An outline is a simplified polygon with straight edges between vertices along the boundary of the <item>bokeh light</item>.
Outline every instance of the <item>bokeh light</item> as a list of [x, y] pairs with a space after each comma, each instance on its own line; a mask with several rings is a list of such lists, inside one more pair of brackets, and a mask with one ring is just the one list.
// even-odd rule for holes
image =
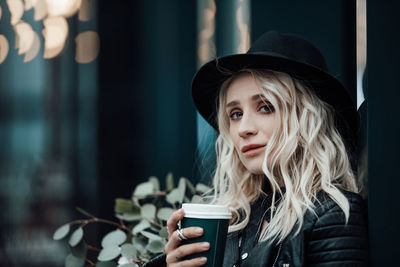
[[34, 33], [32, 28], [31, 25], [25, 22], [20, 22], [14, 26], [14, 29], [17, 37], [16, 40], [16, 48], [18, 48], [18, 55], [21, 55], [27, 52], [31, 47], [33, 43], [34, 37]]
[[93, 0], [82, 0], [82, 3], [79, 11], [78, 18], [81, 21], [85, 22], [90, 20], [92, 15], [91, 12], [92, 8]]
[[37, 21], [44, 19], [47, 15], [48, 14], [46, 0], [31, 0], [34, 8], [34, 20]]
[[75, 14], [79, 9], [82, 3], [82, 0], [46, 0], [49, 15], [52, 16], [58, 16], [69, 17]]
[[24, 62], [24, 63], [28, 62], [32, 60], [36, 57], [40, 50], [40, 45], [41, 47], [39, 35], [35, 32], [33, 32], [33, 41], [32, 45], [29, 50], [25, 53]]
[[60, 54], [64, 47], [68, 34], [68, 23], [64, 17], [48, 17], [43, 21], [44, 27], [42, 33], [44, 37], [45, 41], [44, 48], [45, 49], [44, 54], [44, 58], [51, 58], [55, 57]]
[[92, 31], [87, 31], [77, 35], [75, 39], [76, 45], [76, 53], [75, 60], [79, 63], [88, 63], [94, 60], [98, 56], [100, 48], [100, 41], [99, 36], [96, 32]]
[[24, 11], [24, 5], [22, 1], [23, 0], [7, 0], [7, 5], [11, 14], [11, 18], [10, 21], [12, 25], [14, 25], [18, 23], [21, 19], [23, 15]]
[[7, 56], [9, 51], [9, 45], [8, 41], [4, 35], [0, 35], [0, 64], [3, 63]]
[[237, 53], [246, 53], [250, 46], [250, 44], [249, 17], [249, 10], [247, 2], [243, 0], [239, 2], [239, 6], [236, 11], [236, 22], [239, 32], [239, 44], [237, 48]]
[[25, 5], [25, 10], [30, 10], [32, 7], [33, 9], [34, 3], [36, 3], [36, 0], [26, 0], [24, 1]]
[[214, 0], [208, 1], [208, 7], [203, 10], [203, 26], [199, 33], [198, 40], [198, 63], [200, 66], [215, 56], [216, 51], [215, 44], [213, 38], [212, 38], [215, 32], [215, 23], [216, 5]]

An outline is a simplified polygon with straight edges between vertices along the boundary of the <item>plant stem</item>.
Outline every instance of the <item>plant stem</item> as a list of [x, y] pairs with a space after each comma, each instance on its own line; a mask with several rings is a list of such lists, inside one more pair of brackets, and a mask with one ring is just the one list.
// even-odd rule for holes
[[98, 248], [90, 245], [88, 243], [87, 245], [87, 249], [90, 250], [96, 251], [99, 252], [102, 250]]
[[85, 260], [92, 266], [95, 266], [95, 263], [92, 261], [88, 259]]
[[95, 222], [100, 222], [113, 225], [116, 226], [122, 230], [124, 230], [133, 235], [133, 232], [128, 227], [123, 224], [119, 224], [115, 222], [108, 220], [95, 217], [93, 218]]
[[133, 232], [127, 226], [123, 224], [119, 224], [113, 221], [108, 220], [95, 217], [90, 218], [92, 219], [81, 220], [77, 220], [70, 222], [71, 225], [76, 224], [81, 224], [82, 226], [83, 227], [87, 225], [87, 224], [94, 223], [98, 222], [107, 224], [115, 226], [122, 230], [124, 230], [133, 235]]

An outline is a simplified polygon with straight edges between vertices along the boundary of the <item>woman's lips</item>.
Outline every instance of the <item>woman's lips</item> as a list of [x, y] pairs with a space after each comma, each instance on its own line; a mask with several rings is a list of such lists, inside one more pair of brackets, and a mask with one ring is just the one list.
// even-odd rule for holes
[[254, 156], [264, 151], [265, 149], [265, 145], [259, 145], [261, 146], [244, 147], [242, 150], [244, 155], [249, 157]]

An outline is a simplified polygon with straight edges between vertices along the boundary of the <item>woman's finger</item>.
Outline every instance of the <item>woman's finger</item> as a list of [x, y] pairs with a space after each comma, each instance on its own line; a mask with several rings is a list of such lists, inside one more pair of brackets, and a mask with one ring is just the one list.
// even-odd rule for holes
[[184, 216], [184, 212], [183, 209], [180, 209], [172, 213], [171, 217], [168, 219], [167, 223], [167, 227], [169, 236], [170, 236], [174, 233], [177, 228], [177, 223], [181, 220], [182, 220]]
[[[171, 251], [172, 251], [178, 247], [182, 240], [180, 238], [178, 234], [178, 233], [177, 229], [170, 237], [165, 247], [165, 252], [167, 253]], [[193, 238], [199, 237], [203, 235], [203, 229], [199, 227], [187, 227], [189, 228], [184, 228], [181, 230], [183, 235], [188, 239]]]
[[210, 248], [210, 244], [207, 242], [200, 242], [196, 243], [188, 244], [180, 246], [174, 250], [167, 254], [166, 261], [168, 263], [180, 262], [185, 257], [192, 254], [206, 251]]

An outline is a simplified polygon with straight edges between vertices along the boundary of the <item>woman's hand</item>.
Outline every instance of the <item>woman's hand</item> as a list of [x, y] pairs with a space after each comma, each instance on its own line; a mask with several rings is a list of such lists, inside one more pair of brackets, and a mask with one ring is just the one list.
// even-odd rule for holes
[[[167, 266], [171, 267], [184, 266], [199, 266], [204, 265], [207, 261], [207, 257], [202, 257], [196, 258], [189, 260], [181, 260], [186, 256], [195, 253], [206, 251], [208, 250], [210, 246], [208, 242], [201, 242], [183, 245], [179, 246], [182, 240], [178, 234], [177, 227], [178, 222], [183, 219], [184, 215], [183, 209], [179, 209], [173, 213], [167, 222], [167, 225], [169, 237], [168, 242], [165, 247], [166, 259]], [[203, 235], [203, 229], [199, 227], [190, 227], [182, 229], [182, 233], [187, 239], [192, 238], [199, 237]]]

